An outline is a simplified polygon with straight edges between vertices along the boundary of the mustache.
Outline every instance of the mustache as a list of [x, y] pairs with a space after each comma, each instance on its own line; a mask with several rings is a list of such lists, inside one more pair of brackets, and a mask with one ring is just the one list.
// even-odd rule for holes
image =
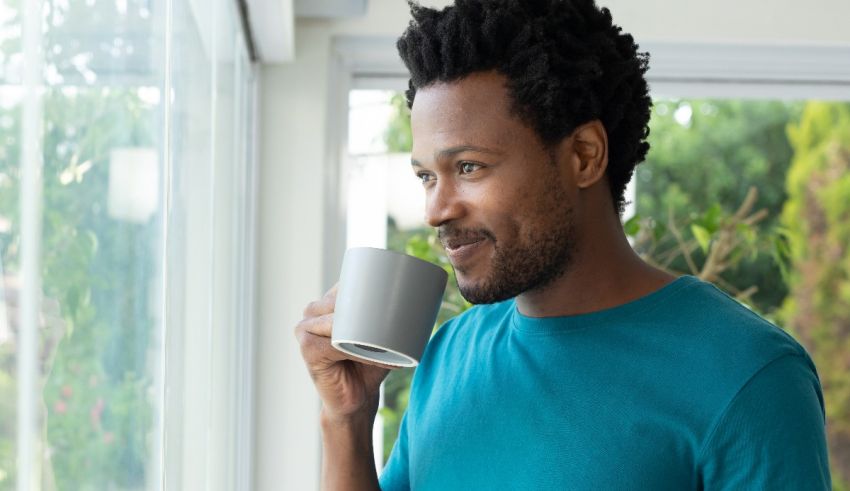
[[446, 224], [437, 229], [437, 237], [445, 248], [449, 244], [461, 242], [464, 243], [472, 242], [484, 239], [488, 239], [495, 242], [495, 236], [489, 230], [482, 228], [462, 228], [454, 225]]

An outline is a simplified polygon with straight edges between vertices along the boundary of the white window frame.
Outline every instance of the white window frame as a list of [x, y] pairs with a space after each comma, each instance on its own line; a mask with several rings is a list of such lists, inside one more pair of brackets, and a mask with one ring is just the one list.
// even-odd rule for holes
[[21, 188], [20, 195], [21, 233], [21, 265], [20, 270], [21, 284], [25, 286], [21, 291], [19, 316], [20, 336], [17, 360], [17, 464], [18, 468], [17, 489], [23, 491], [40, 488], [42, 441], [38, 426], [38, 367], [37, 363], [39, 340], [38, 318], [40, 310], [41, 294], [40, 260], [41, 256], [42, 182], [43, 128], [43, 35], [41, 27], [41, 0], [28, 0], [22, 3], [22, 47], [24, 58], [30, 62], [25, 65], [22, 81], [25, 93], [22, 109], [21, 140]]
[[[204, 47], [213, 63], [211, 89], [213, 98], [210, 167], [212, 186], [208, 203], [193, 198], [183, 211], [189, 220], [203, 219], [208, 207], [216, 211], [196, 235], [188, 237], [187, 243], [177, 245], [196, 258], [189, 257], [185, 266], [183, 292], [192, 305], [208, 307], [205, 312], [182, 310], [186, 315], [181, 319], [169, 314], [168, 267], [172, 262], [163, 254], [165, 277], [161, 300], [165, 322], [162, 347], [164, 381], [162, 389], [162, 473], [158, 489], [167, 491], [186, 489], [222, 490], [254, 488], [255, 436], [255, 380], [257, 208], [259, 76], [255, 59], [243, 67], [239, 61], [240, 57], [252, 58], [250, 33], [245, 32], [244, 10], [229, 2], [217, 0], [208, 5], [198, 0], [182, 0], [188, 3]], [[216, 156], [215, 135], [218, 131], [216, 98], [219, 62], [232, 63], [237, 75], [245, 75], [246, 87], [238, 79], [233, 89], [233, 106], [220, 108], [246, 125], [234, 138], [233, 156]], [[222, 14], [231, 15], [237, 34], [232, 45], [225, 45], [216, 36]], [[171, 55], [173, 36], [168, 31], [166, 45], [166, 93], [171, 93]], [[173, 183], [166, 176], [163, 210], [171, 210], [170, 196], [174, 190]], [[210, 272], [204, 279], [192, 278], [191, 272], [206, 267]], [[170, 108], [166, 108], [166, 139], [171, 137]], [[165, 212], [163, 251], [168, 249], [167, 233], [169, 226]], [[171, 170], [171, 151], [166, 147], [166, 170]], [[202, 380], [189, 380], [199, 370], [208, 375]], [[244, 173], [229, 167], [244, 163]], [[227, 298], [227, 291], [234, 294], [233, 302], [226, 303]], [[203, 434], [194, 433], [197, 428], [203, 428]], [[189, 187], [187, 194], [196, 192]]]
[[[639, 50], [650, 52], [650, 67], [646, 75], [652, 95], [687, 98], [789, 99], [850, 100], [850, 45], [821, 43], [793, 44], [647, 42], [641, 44]], [[325, 145], [325, 180], [323, 274], [323, 289], [327, 290], [336, 283], [346, 245], [346, 212], [347, 192], [344, 180], [345, 160], [347, 156], [349, 93], [353, 89], [407, 90], [408, 74], [396, 51], [394, 37], [339, 36], [333, 39], [328, 82], [327, 130]], [[382, 453], [383, 441], [374, 441], [376, 458]]]

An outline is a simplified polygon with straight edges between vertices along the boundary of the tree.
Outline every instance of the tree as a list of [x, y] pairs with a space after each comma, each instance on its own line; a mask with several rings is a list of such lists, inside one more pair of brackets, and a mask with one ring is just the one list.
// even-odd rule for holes
[[[712, 217], [731, 213], [744, 202], [751, 187], [757, 189], [757, 199], [753, 206], [754, 210], [767, 209], [760, 228], [773, 234], [777, 232], [779, 211], [786, 198], [784, 179], [793, 153], [786, 134], [787, 123], [798, 119], [803, 104], [798, 102], [742, 100], [708, 100], [656, 99], [653, 107], [649, 140], [651, 148], [646, 161], [638, 166], [635, 177], [637, 187], [636, 208], [639, 215], [656, 223], [663, 236], [670, 214], [691, 222], [708, 213], [706, 225], [713, 224]], [[735, 296], [750, 286], [756, 286], [748, 301], [762, 313], [769, 314], [779, 307], [787, 292], [780, 265], [774, 258], [775, 236], [763, 234], [754, 238], [759, 252], [751, 261], [740, 262], [736, 268], [728, 268], [719, 284]], [[668, 265], [678, 271], [692, 272], [684, 256], [679, 256]], [[685, 239], [697, 239], [693, 228], [684, 225], [680, 230]], [[676, 237], [667, 233], [667, 243], [658, 247], [675, 250]], [[700, 247], [693, 252], [697, 261], [704, 260], [704, 248]]]
[[786, 228], [792, 263], [789, 282], [790, 292], [782, 307], [781, 316], [787, 327], [806, 347], [816, 364], [823, 389], [826, 409], [828, 437], [834, 484], [838, 490], [850, 490], [850, 104], [813, 103], [806, 104], [800, 123], [788, 127], [788, 133], [794, 149], [794, 157], [787, 178], [788, 199], [782, 213], [782, 224]]

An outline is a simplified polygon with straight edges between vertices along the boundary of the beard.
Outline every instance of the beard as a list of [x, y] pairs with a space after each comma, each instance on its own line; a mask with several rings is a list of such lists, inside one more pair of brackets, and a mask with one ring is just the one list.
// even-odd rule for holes
[[[483, 279], [473, 281], [457, 279], [461, 295], [472, 304], [487, 304], [503, 301], [525, 292], [543, 290], [567, 271], [572, 262], [576, 245], [576, 235], [572, 209], [563, 190], [558, 189], [541, 197], [534, 209], [534, 218], [539, 222], [536, 226], [521, 232], [518, 220], [513, 222], [512, 241], [499, 241], [491, 231], [484, 229], [460, 231], [447, 225], [439, 231], [441, 238], [445, 235], [482, 237], [493, 242], [494, 250], [489, 270]], [[463, 269], [455, 268], [456, 273], [464, 273]]]

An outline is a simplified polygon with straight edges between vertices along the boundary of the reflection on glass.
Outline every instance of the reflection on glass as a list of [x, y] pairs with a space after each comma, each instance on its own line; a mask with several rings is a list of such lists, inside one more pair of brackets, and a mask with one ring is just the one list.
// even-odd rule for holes
[[0, 287], [3, 291], [0, 301], [0, 314], [7, 314], [0, 319], [0, 489], [6, 489], [14, 486], [15, 461], [17, 447], [15, 442], [17, 414], [16, 407], [17, 393], [15, 385], [16, 345], [13, 327], [18, 311], [12, 304], [13, 285], [18, 257], [17, 248], [19, 233], [17, 229], [19, 173], [17, 167], [10, 163], [18, 161], [20, 126], [20, 102], [19, 91], [10, 90], [5, 85], [0, 88], [0, 160], [0, 270]]
[[[198, 0], [44, 0], [43, 47], [43, 174], [40, 266], [43, 299], [39, 325], [38, 407], [32, 412], [43, 451], [37, 458], [42, 490], [159, 489], [163, 482], [162, 454], [168, 455], [169, 489], [248, 489], [250, 481], [250, 417], [232, 394], [250, 396], [250, 362], [239, 348], [250, 342], [250, 292], [253, 242], [251, 220], [253, 69], [243, 41], [235, 4], [226, 0], [209, 3]], [[18, 375], [15, 363], [22, 351], [16, 343], [17, 297], [21, 267], [21, 126], [24, 93], [21, 46], [20, 2], [0, 3], [0, 254], [3, 270], [0, 334], [0, 491], [24, 483], [16, 436]]]
[[17, 412], [16, 407], [17, 393], [15, 385], [15, 368], [17, 361], [15, 354], [15, 340], [12, 323], [16, 313], [7, 298], [12, 291], [3, 279], [12, 277], [17, 259], [16, 247], [12, 240], [18, 237], [13, 230], [18, 212], [18, 193], [19, 171], [16, 165], [19, 160], [19, 149], [22, 87], [10, 83], [20, 83], [20, 68], [22, 60], [21, 45], [20, 12], [17, 3], [1, 2], [0, 7], [0, 489], [11, 489], [15, 483], [16, 430]]
[[[123, 209], [108, 200], [121, 190], [109, 189], [121, 184], [122, 161], [110, 159], [130, 148], [155, 148], [159, 143], [156, 106], [140, 100], [136, 88], [82, 88], [71, 95], [61, 89], [50, 88], [45, 101], [46, 126], [44, 152], [44, 212], [42, 265], [45, 294], [58, 299], [69, 328], [44, 389], [47, 418], [47, 448], [57, 483], [77, 489], [109, 483], [125, 489], [143, 487], [149, 451], [147, 443], [155, 402], [150, 395], [155, 366], [149, 363], [155, 308], [151, 303], [157, 256], [158, 225], [150, 212], [150, 200], [145, 210], [132, 209], [134, 194], [124, 194]], [[150, 159], [129, 163], [136, 167], [150, 167]]]
[[[112, 2], [45, 2], [43, 125], [43, 179], [41, 275], [44, 296], [40, 317], [38, 382], [41, 413], [37, 417], [43, 448], [40, 465], [42, 489], [141, 489], [156, 478], [147, 472], [155, 450], [149, 446], [158, 396], [152, 389], [157, 362], [155, 273], [159, 264], [159, 205], [157, 179], [162, 140], [160, 91], [162, 73], [153, 68], [163, 60], [154, 15], [164, 16], [165, 2], [127, 0]], [[0, 250], [6, 275], [5, 289], [8, 330], [0, 335], [0, 489], [15, 489], [15, 345], [17, 273], [20, 267], [20, 76], [20, 66], [8, 34], [20, 29], [20, 18], [6, 6], [0, 10], [0, 64], [4, 77], [0, 92]]]

